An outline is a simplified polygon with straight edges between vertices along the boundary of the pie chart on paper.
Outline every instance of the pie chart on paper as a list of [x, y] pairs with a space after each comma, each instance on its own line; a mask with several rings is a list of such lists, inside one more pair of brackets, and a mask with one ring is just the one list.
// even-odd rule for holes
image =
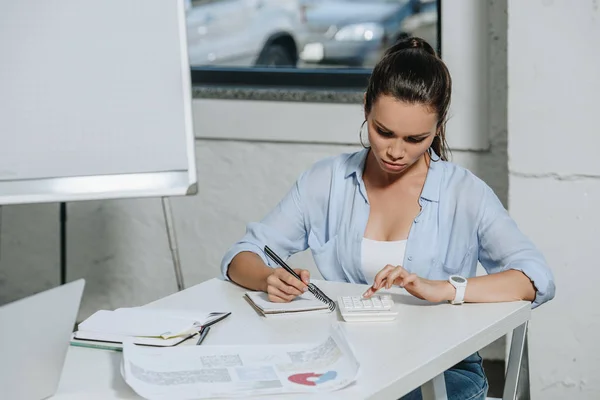
[[337, 371], [330, 371], [321, 374], [312, 372], [295, 374], [288, 377], [288, 381], [298, 384], [308, 386], [316, 386], [331, 380], [335, 379], [337, 375]]

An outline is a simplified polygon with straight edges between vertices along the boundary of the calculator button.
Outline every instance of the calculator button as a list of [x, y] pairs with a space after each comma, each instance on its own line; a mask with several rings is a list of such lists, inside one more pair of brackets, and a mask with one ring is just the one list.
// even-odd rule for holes
[[348, 322], [364, 322], [391, 321], [395, 319], [399, 312], [395, 308], [393, 300], [389, 296], [384, 298], [383, 296], [377, 295], [365, 300], [362, 296], [341, 296], [337, 298], [340, 305], [340, 311], [343, 319]]

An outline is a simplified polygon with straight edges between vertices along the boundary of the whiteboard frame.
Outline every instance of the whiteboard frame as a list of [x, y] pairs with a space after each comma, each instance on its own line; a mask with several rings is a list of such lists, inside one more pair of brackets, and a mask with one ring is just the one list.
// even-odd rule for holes
[[187, 44], [185, 9], [184, 0], [177, 0], [181, 68], [184, 115], [184, 121], [188, 162], [187, 170], [143, 173], [64, 177], [38, 179], [10, 180], [0, 181], [0, 205], [42, 203], [149, 197], [162, 197], [192, 195], [197, 193], [197, 180], [195, 150], [195, 137], [193, 125], [191, 80]]

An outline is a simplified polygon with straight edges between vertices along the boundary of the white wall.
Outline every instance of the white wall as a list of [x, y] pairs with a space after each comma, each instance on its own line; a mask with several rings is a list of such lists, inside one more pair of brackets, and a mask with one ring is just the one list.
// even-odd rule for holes
[[[318, 159], [358, 148], [358, 132], [363, 115], [359, 105], [346, 105], [271, 103], [275, 115], [297, 115], [300, 108], [303, 116], [310, 115], [301, 128], [287, 118], [260, 121], [255, 113], [258, 103], [235, 101], [230, 108], [222, 108], [223, 101], [214, 101], [215, 110], [207, 115], [206, 100], [195, 100], [194, 105], [195, 124], [198, 137], [210, 136], [211, 121], [245, 119], [244, 129], [251, 134], [233, 140], [197, 139], [196, 147], [200, 193], [195, 197], [173, 199], [173, 203], [185, 280], [189, 286], [217, 276], [220, 259], [227, 248], [243, 234], [247, 222], [261, 218], [283, 195], [301, 172]], [[139, 305], [172, 293], [176, 288], [159, 199], [144, 199], [72, 203], [68, 205], [68, 251], [69, 279], [84, 277], [88, 280], [79, 317], [84, 319], [97, 309]], [[59, 282], [58, 253], [59, 237], [58, 206], [54, 204], [4, 207], [0, 237], [0, 304], [55, 286]], [[489, 48], [489, 129], [481, 133], [489, 144], [485, 150], [454, 150], [454, 161], [471, 169], [494, 188], [502, 200], [506, 201], [508, 187], [506, 149], [506, 14], [505, 1], [490, 1]], [[297, 133], [291, 142], [275, 137], [264, 137], [265, 128], [281, 132], [282, 139], [291, 128]], [[314, 268], [310, 254], [306, 252], [292, 258], [296, 265]], [[503, 358], [502, 339], [499, 346], [492, 346], [485, 353], [488, 357]], [[448, 130], [449, 139], [463, 135], [457, 128]]]
[[508, 36], [509, 58], [509, 84], [508, 113], [510, 186], [509, 203], [511, 213], [521, 227], [538, 245], [549, 261], [557, 282], [556, 298], [533, 313], [530, 336], [530, 363], [533, 399], [600, 399], [600, 347], [598, 343], [600, 324], [598, 285], [600, 274], [597, 249], [600, 190], [600, 163], [598, 159], [598, 94], [600, 90], [600, 14], [598, 1], [524, 1], [510, 0], [509, 5]]

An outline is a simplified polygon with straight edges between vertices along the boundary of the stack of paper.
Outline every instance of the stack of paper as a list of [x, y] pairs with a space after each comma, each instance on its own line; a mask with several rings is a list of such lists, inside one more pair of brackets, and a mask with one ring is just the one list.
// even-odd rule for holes
[[307, 292], [287, 303], [277, 303], [269, 301], [267, 292], [246, 292], [245, 295], [246, 300], [258, 311], [265, 316], [293, 313], [317, 312], [322, 313], [330, 312], [330, 311], [327, 305], [314, 297], [311, 293]]
[[137, 344], [163, 347], [176, 345], [196, 334], [202, 325], [212, 322], [227, 315], [227, 313], [192, 312], [177, 310], [138, 308], [121, 308], [113, 311], [103, 310], [98, 311], [80, 324], [78, 330], [74, 333], [72, 343], [77, 342], [82, 345], [81, 341], [108, 342], [121, 345], [124, 341], [130, 340]]

